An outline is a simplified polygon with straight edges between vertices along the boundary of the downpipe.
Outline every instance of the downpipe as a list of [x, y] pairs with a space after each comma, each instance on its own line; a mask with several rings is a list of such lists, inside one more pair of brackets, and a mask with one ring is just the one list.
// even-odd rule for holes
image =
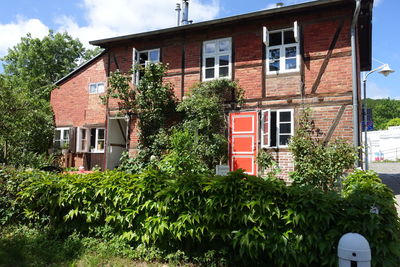
[[[356, 39], [356, 29], [359, 15], [361, 7], [361, 0], [356, 0], [356, 5], [352, 21], [351, 28], [351, 37], [352, 59], [352, 76], [353, 110], [353, 145], [358, 148], [360, 145], [360, 140], [359, 136], [360, 132], [359, 121], [359, 108], [358, 101], [359, 103], [358, 94], [357, 60]], [[358, 167], [360, 166], [360, 161], [358, 158], [355, 163], [355, 166]]]

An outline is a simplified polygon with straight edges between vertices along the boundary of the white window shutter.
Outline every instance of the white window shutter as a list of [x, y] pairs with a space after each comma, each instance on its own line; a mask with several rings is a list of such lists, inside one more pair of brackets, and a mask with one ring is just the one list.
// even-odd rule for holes
[[269, 32], [267, 28], [267, 27], [264, 26], [263, 29], [263, 43], [267, 46], [269, 46]]
[[[270, 109], [268, 109], [262, 111], [262, 123], [261, 127], [262, 131], [261, 137], [262, 135], [262, 139], [261, 141], [262, 147], [269, 147], [270, 145]], [[264, 139], [266, 139], [265, 137], [267, 136], [267, 140]]]
[[132, 51], [132, 84], [136, 84], [137, 77], [135, 69], [137, 62], [137, 52], [135, 48], [133, 48]]
[[300, 36], [299, 32], [299, 28], [297, 20], [296, 22], [295, 20], [293, 28], [294, 34], [294, 38], [297, 43], [299, 43], [299, 34]]

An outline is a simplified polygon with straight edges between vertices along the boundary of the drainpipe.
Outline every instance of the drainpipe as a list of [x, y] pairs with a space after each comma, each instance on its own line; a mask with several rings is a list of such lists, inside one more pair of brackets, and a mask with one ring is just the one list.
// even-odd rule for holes
[[[351, 36], [352, 58], [352, 79], [353, 101], [353, 144], [356, 148], [360, 146], [359, 133], [359, 121], [358, 92], [357, 61], [356, 38], [356, 28], [361, 7], [361, 0], [356, 0], [356, 5], [352, 21], [351, 28]], [[357, 168], [360, 164], [359, 160], [356, 160], [356, 166]]]

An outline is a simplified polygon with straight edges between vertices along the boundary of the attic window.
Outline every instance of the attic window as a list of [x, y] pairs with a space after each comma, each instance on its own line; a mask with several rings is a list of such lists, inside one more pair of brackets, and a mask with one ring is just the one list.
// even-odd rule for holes
[[89, 94], [94, 94], [103, 93], [104, 91], [104, 83], [102, 82], [98, 83], [90, 83], [89, 86]]
[[267, 74], [273, 74], [285, 72], [293, 72], [299, 70], [299, 45], [297, 36], [295, 28], [286, 29], [275, 31], [267, 32], [268, 43], [267, 44]]
[[231, 67], [232, 63], [231, 56], [231, 38], [225, 38], [209, 41], [203, 42], [203, 80], [210, 80], [218, 78], [231, 78]]
[[134, 61], [136, 64], [141, 66], [141, 69], [136, 71], [135, 74], [135, 83], [138, 84], [140, 80], [144, 75], [145, 69], [148, 63], [156, 63], [160, 62], [160, 49], [151, 49], [153, 50], [134, 51], [135, 55], [135, 59]]

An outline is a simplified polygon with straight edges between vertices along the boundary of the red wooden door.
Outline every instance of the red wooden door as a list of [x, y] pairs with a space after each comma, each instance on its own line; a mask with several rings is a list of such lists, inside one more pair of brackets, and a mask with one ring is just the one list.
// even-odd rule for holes
[[257, 112], [240, 112], [238, 113], [230, 113], [229, 125], [229, 162], [230, 170], [233, 171], [241, 168], [247, 173], [253, 175], [257, 175], [257, 170], [256, 159], [258, 147], [257, 145], [258, 121], [258, 116]]

